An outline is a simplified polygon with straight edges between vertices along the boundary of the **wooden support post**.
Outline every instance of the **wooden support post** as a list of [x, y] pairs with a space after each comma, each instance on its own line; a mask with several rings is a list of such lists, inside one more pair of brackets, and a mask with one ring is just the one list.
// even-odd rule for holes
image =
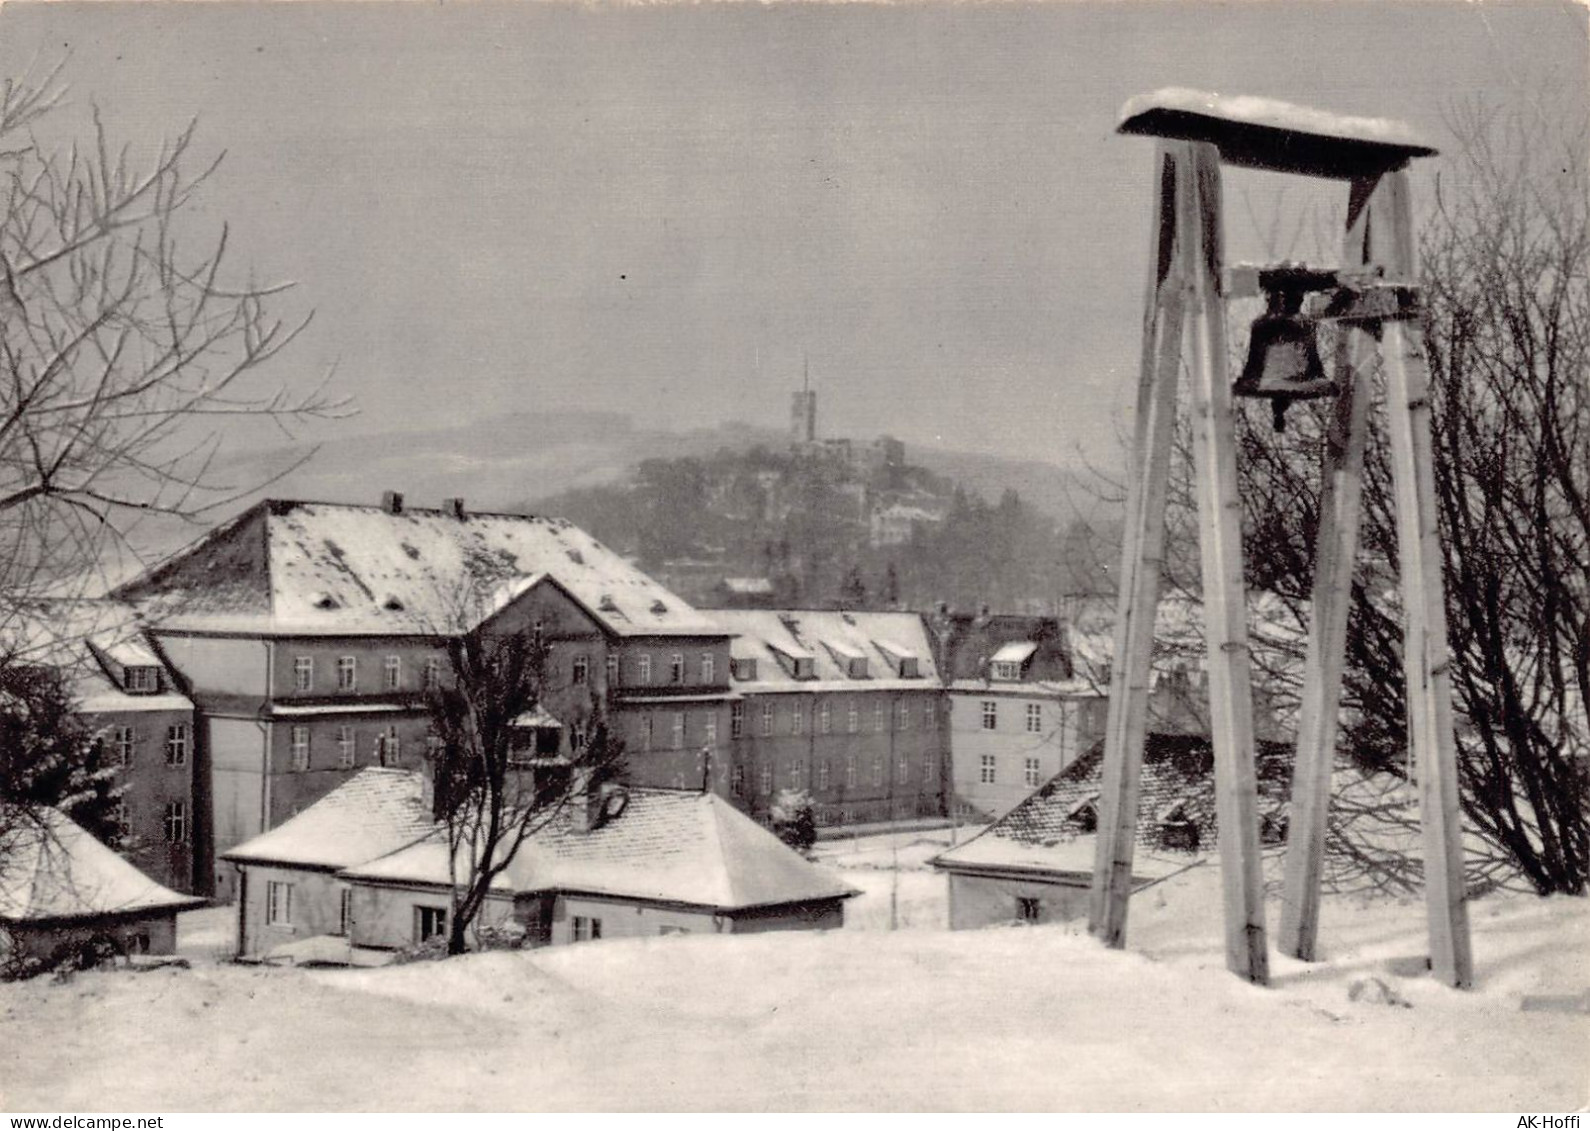
[[1209, 143], [1187, 142], [1195, 190], [1181, 198], [1185, 259], [1192, 277], [1194, 351], [1191, 376], [1196, 492], [1198, 499], [1210, 715], [1215, 762], [1218, 837], [1223, 891], [1227, 965], [1235, 974], [1259, 985], [1269, 982], [1263, 883], [1257, 814], [1251, 677], [1233, 413], [1230, 390], [1222, 283], [1221, 181], [1219, 151]]
[[[1311, 962], [1316, 958], [1320, 890], [1338, 722], [1354, 559], [1360, 525], [1361, 486], [1373, 368], [1379, 348], [1374, 334], [1362, 327], [1343, 327], [1338, 342], [1336, 377], [1339, 389], [1334, 416], [1323, 446], [1320, 510], [1311, 605], [1311, 620], [1303, 678], [1278, 946], [1282, 952]], [[1371, 202], [1378, 177], [1353, 182], [1342, 262], [1344, 271], [1369, 266], [1377, 250], [1371, 243]]]
[[[1405, 619], [1404, 658], [1410, 743], [1420, 796], [1426, 902], [1432, 968], [1437, 979], [1460, 989], [1472, 986], [1472, 961], [1467, 914], [1441, 556], [1438, 541], [1428, 370], [1417, 325], [1389, 319], [1381, 329], [1399, 545], [1399, 564]], [[1406, 264], [1412, 266], [1412, 222], [1405, 172], [1386, 175], [1387, 216], [1395, 245], [1408, 248]]]
[[1157, 185], [1144, 316], [1142, 348], [1119, 589], [1089, 921], [1090, 931], [1114, 948], [1123, 946], [1135, 842], [1154, 624], [1160, 588], [1165, 529], [1165, 511], [1182, 344], [1185, 279], [1176, 201], [1188, 191], [1191, 172], [1183, 145], [1161, 144], [1156, 151]]

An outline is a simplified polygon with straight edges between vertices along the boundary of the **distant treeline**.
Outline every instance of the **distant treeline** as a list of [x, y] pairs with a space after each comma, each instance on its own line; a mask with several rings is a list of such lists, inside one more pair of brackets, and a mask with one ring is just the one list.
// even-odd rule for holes
[[[987, 606], [999, 611], [1052, 612], [1065, 595], [1108, 591], [1120, 531], [1076, 520], [1063, 524], [1023, 503], [1015, 490], [1004, 491], [997, 504], [919, 466], [858, 463], [823, 452], [781, 453], [760, 446], [740, 453], [726, 449], [706, 458], [653, 459], [642, 462], [625, 483], [570, 490], [534, 503], [532, 510], [569, 518], [694, 601], [705, 603], [721, 597], [724, 578], [767, 578], [780, 604], [866, 608], [930, 608], [942, 601], [962, 609]], [[880, 529], [879, 514], [893, 517], [892, 531]]]

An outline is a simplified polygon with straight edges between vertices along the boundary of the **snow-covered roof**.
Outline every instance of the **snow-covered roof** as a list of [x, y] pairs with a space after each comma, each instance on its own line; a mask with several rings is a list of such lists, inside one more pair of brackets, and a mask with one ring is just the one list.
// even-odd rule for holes
[[[1104, 752], [1100, 742], [979, 835], [935, 859], [944, 866], [1002, 867], [1074, 875], [1091, 872], [1096, 835], [1084, 829], [1076, 817], [1099, 797]], [[1159, 878], [1190, 863], [1190, 854], [1159, 847], [1160, 826], [1169, 820], [1189, 822], [1200, 829], [1199, 850], [1209, 852], [1217, 838], [1212, 747], [1206, 737], [1191, 735], [1150, 734], [1146, 739], [1141, 772], [1133, 875], [1141, 879]], [[1260, 816], [1283, 817], [1289, 791], [1292, 753], [1289, 745], [1260, 742], [1256, 753]]]
[[[712, 610], [712, 616], [725, 630], [734, 634], [730, 647], [734, 660], [756, 660], [756, 679], [733, 679], [737, 691], [824, 691], [870, 689], [919, 690], [938, 687], [939, 679], [927, 630], [921, 616], [915, 613], [814, 610], [734, 610]], [[812, 679], [798, 679], [780, 661], [780, 656], [812, 660]], [[867, 659], [867, 677], [852, 677], [841, 659]], [[917, 677], [900, 677], [897, 673], [901, 656], [917, 658]]]
[[[76, 709], [83, 712], [192, 710], [191, 700], [171, 688], [171, 675], [143, 637], [143, 623], [135, 606], [112, 599], [69, 598], [27, 599], [8, 601], [0, 621], [0, 649], [13, 664], [55, 668], [64, 676]], [[154, 695], [127, 693], [116, 669], [139, 666], [160, 668], [167, 687]]]
[[553, 579], [610, 632], [620, 635], [720, 635], [709, 618], [579, 528], [562, 519], [503, 514], [458, 514], [442, 510], [267, 500], [117, 592], [149, 603], [151, 619], [174, 630], [338, 635], [451, 633], [474, 627], [536, 585]]
[[[572, 804], [533, 835], [495, 885], [500, 890], [577, 892], [712, 908], [726, 911], [847, 897], [855, 893], [834, 874], [806, 860], [728, 802], [713, 794], [633, 787], [625, 792], [626, 803], [591, 832], [576, 829]], [[447, 847], [439, 832], [426, 840], [343, 870], [342, 876], [352, 880], [433, 885], [450, 883]]]
[[1013, 641], [1004, 644], [998, 648], [991, 658], [992, 663], [1010, 663], [1023, 664], [1037, 651], [1038, 643], [1031, 641]]
[[422, 781], [419, 773], [393, 768], [367, 767], [286, 822], [223, 853], [223, 858], [236, 861], [305, 866], [332, 871], [367, 861], [418, 841], [433, 832], [432, 816], [422, 797]]
[[149, 878], [56, 809], [44, 808], [24, 818], [14, 812], [0, 815], [7, 832], [0, 834], [0, 921], [19, 922], [89, 918], [169, 909], [175, 911], [199, 905], [205, 901], [170, 890]]

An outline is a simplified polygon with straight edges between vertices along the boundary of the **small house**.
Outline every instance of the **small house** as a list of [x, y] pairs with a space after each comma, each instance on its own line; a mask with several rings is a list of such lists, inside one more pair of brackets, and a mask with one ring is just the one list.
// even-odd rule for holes
[[106, 942], [122, 953], [171, 954], [176, 948], [176, 914], [204, 905], [202, 899], [177, 893], [149, 878], [58, 810], [48, 808], [32, 811], [0, 807], [0, 952], [0, 965], [8, 965], [19, 958], [44, 958], [75, 945]]
[[[1077, 919], [1086, 915], [1094, 865], [1103, 755], [1100, 743], [976, 837], [932, 859], [931, 864], [948, 875], [951, 929], [974, 928], [1010, 922], [1039, 923]], [[1201, 735], [1149, 734], [1144, 749], [1132, 876], [1133, 890], [1153, 885], [1200, 863], [1215, 847], [1217, 836], [1212, 746]], [[1259, 804], [1266, 840], [1284, 839], [1291, 749], [1283, 744], [1260, 742], [1258, 754]]]
[[[611, 787], [572, 799], [535, 831], [495, 883], [477, 924], [523, 931], [530, 946], [680, 933], [721, 933], [841, 927], [844, 900], [857, 893], [832, 874], [809, 862], [724, 799], [710, 793], [639, 787]], [[310, 939], [338, 938], [349, 961], [365, 961], [419, 944], [447, 932], [452, 878], [445, 830], [429, 818], [424, 777], [419, 771], [368, 768], [296, 817], [226, 854], [243, 876], [239, 953], [245, 956], [304, 953], [325, 957], [329, 950]]]

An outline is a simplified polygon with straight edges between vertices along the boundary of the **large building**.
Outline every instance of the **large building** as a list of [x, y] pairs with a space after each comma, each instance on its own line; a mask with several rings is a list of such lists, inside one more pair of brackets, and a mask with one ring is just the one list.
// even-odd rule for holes
[[809, 794], [819, 825], [842, 825], [944, 815], [948, 763], [947, 722], [943, 708], [943, 689], [923, 619], [914, 613], [736, 609], [712, 611], [713, 620], [732, 635], [733, 683], [731, 796], [754, 816], [765, 817], [783, 790]]
[[108, 764], [116, 776], [123, 857], [160, 884], [184, 892], [198, 890], [194, 864], [194, 752], [194, 703], [177, 687], [173, 675], [149, 643], [133, 607], [112, 600], [50, 599], [17, 601], [9, 605], [3, 635], [7, 663], [12, 669], [42, 668], [57, 672], [78, 718], [103, 750], [102, 765]]
[[1067, 626], [1057, 618], [984, 613], [973, 614], [940, 613], [931, 620], [948, 688], [954, 800], [962, 812], [985, 817], [1000, 817], [1085, 752], [1103, 733], [1107, 702], [1104, 690], [1074, 671]]
[[[531, 633], [546, 646], [547, 688], [541, 721], [555, 730], [562, 751], [581, 745], [600, 710], [627, 745], [630, 778], [639, 785], [728, 787], [728, 762], [709, 753], [727, 742], [730, 700], [728, 632], [579, 529], [558, 519], [468, 512], [460, 500], [442, 509], [407, 508], [391, 493], [379, 507], [279, 501], [262, 502], [117, 592], [144, 609], [155, 643], [200, 711], [195, 757], [198, 857], [205, 867], [228, 849], [287, 820], [367, 765], [417, 767], [431, 739], [429, 694], [450, 672], [446, 643], [489, 622], [492, 631]], [[225, 865], [198, 879], [200, 889], [231, 899], [236, 871]]]

